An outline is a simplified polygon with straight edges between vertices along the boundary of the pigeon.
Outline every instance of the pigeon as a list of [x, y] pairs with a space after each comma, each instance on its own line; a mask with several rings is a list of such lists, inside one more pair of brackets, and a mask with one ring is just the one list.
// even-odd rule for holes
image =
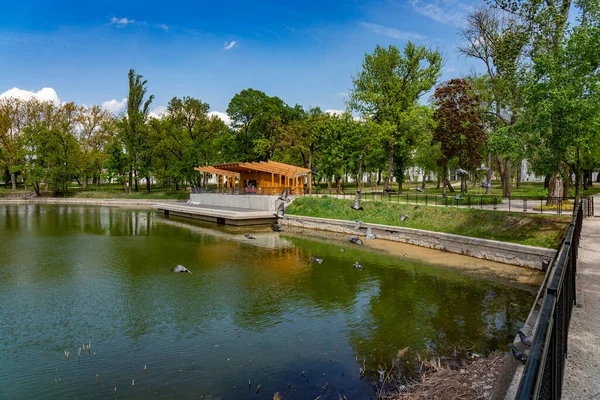
[[492, 184], [488, 182], [486, 181], [488, 180], [484, 180], [483, 182], [482, 180], [481, 187], [484, 188], [491, 188], [492, 186]]
[[403, 214], [401, 214], [400, 219], [401, 222], [405, 222], [405, 221], [410, 218], [407, 215]]
[[458, 194], [458, 195], [454, 197], [454, 201], [455, 200], [459, 201], [462, 200], [462, 198], [460, 194]]
[[520, 338], [521, 343], [529, 347], [532, 345], [533, 339], [531, 336], [527, 336], [520, 330], [517, 331], [517, 332]]
[[275, 224], [271, 225], [271, 229], [276, 232], [284, 232], [282, 225], [278, 223], [279, 224]]
[[353, 268], [360, 269], [361, 269], [361, 270], [365, 268], [357, 261], [356, 261], [353, 266], [355, 267]]
[[176, 265], [178, 266], [173, 267], [171, 271], [177, 273], [182, 272], [186, 272], [190, 274], [193, 274], [188, 269], [181, 265]]
[[285, 188], [282, 193], [277, 199], [285, 202], [289, 202], [290, 200], [288, 196], [289, 192], [289, 189], [287, 188]]
[[322, 259], [317, 256], [312, 256], [309, 262], [311, 264], [316, 263], [321, 264], [323, 263], [323, 259]]
[[349, 238], [349, 242], [360, 245], [364, 244], [363, 243], [361, 239], [360, 239], [356, 236], [352, 236]]
[[468, 175], [468, 172], [462, 169], [463, 168], [458, 168], [456, 171], [457, 174], [462, 175]]
[[386, 188], [385, 190], [384, 188], [384, 192], [389, 193], [393, 193], [398, 192], [394, 189], [390, 188]]
[[275, 214], [277, 218], [284, 218], [285, 216], [285, 210], [284, 203], [280, 203], [278, 207], [277, 206], [276, 214]]
[[526, 355], [518, 350], [514, 345], [514, 344], [511, 343], [508, 345], [515, 359], [523, 363], [524, 364], [527, 360], [528, 359], [527, 355]]
[[486, 171], [490, 168], [486, 167], [483, 163], [481, 166], [477, 168], [477, 171]]
[[355, 230], [358, 229], [364, 225], [364, 223], [362, 221], [358, 220], [355, 221], [355, 226], [354, 228]]
[[349, 207], [355, 210], [359, 210], [364, 211], [363, 207], [361, 207], [361, 191], [356, 191], [356, 196], [353, 205], [352, 205]]
[[366, 239], [374, 239], [378, 236], [372, 232], [372, 228], [370, 227], [367, 228]]
[[245, 234], [244, 237], [248, 238], [246, 239], [256, 240], [256, 239], [253, 235], [249, 234]]
[[414, 189], [418, 192], [419, 192], [423, 193], [424, 191], [424, 189], [422, 187], [418, 186]]

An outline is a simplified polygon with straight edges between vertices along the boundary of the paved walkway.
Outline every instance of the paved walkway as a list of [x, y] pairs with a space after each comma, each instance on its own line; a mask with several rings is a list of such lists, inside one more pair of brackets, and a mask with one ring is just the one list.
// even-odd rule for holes
[[[569, 345], [563, 385], [563, 399], [593, 399], [600, 400], [600, 216], [584, 219], [582, 231], [577, 284], [577, 288], [579, 305], [574, 308], [569, 333]], [[594, 195], [594, 201], [600, 204], [600, 195]]]

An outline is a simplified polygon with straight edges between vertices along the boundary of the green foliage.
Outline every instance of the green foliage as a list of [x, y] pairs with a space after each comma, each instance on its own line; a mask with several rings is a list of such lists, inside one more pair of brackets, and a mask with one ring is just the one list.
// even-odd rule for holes
[[[391, 203], [378, 201], [363, 201], [364, 212], [359, 215], [349, 207], [352, 201], [329, 198], [304, 197], [295, 199], [286, 212], [291, 215], [298, 215], [354, 221], [359, 217], [362, 222], [406, 227], [516, 243], [551, 248], [556, 248], [560, 242], [563, 232], [570, 221], [569, 217], [537, 215], [489, 211], [463, 208], [443, 207], [432, 207]], [[404, 222], [400, 222], [400, 214], [407, 214], [410, 218]]]

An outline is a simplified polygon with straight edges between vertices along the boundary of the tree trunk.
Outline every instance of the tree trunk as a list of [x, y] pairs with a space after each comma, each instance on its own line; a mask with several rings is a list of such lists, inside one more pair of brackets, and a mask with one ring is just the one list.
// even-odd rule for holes
[[15, 172], [11, 172], [11, 176], [12, 190], [15, 191], [17, 190], [16, 174]]
[[377, 177], [376, 186], [380, 185], [381, 183], [381, 179], [382, 171], [380, 167], [378, 170]]
[[522, 166], [521, 168], [522, 162], [517, 169], [516, 184], [516, 188], [519, 189], [520, 189], [521, 179]]
[[441, 185], [441, 180], [440, 175], [438, 172], [436, 179], [437, 181], [436, 186], [436, 190], [439, 190]]
[[131, 189], [133, 184], [133, 172], [131, 171], [129, 171], [128, 178], [127, 193], [131, 193]]
[[151, 192], [151, 186], [150, 177], [148, 176], [146, 176], [146, 180], [147, 192], [149, 195]]
[[425, 189], [426, 181], [426, 175], [424, 171], [423, 172], [422, 184], [421, 188], [424, 190]]
[[511, 161], [508, 159], [506, 159], [504, 165], [504, 169], [503, 190], [503, 197], [510, 197], [511, 195]]
[[387, 174], [386, 178], [384, 182], [384, 190], [390, 188], [390, 182], [392, 173], [393, 159], [393, 144], [391, 140], [388, 143], [388, 157]]
[[567, 200], [569, 196], [570, 182], [571, 184], [571, 177], [570, 170], [568, 170], [569, 172], [565, 178], [563, 180], [563, 200]]
[[447, 184], [446, 186], [447, 169], [445, 165], [442, 169], [442, 179], [441, 177], [442, 183], [442, 194], [445, 198], [446, 194], [446, 190]]
[[138, 192], [139, 190], [138, 185], [138, 181], [137, 170], [134, 170], [134, 177], [135, 187], [135, 191]]
[[544, 179], [544, 189], [549, 189], [550, 177], [549, 175], [546, 175]]
[[554, 205], [558, 204], [558, 202], [562, 197], [563, 184], [560, 175], [557, 173], [553, 173], [549, 179], [548, 194], [546, 205]]

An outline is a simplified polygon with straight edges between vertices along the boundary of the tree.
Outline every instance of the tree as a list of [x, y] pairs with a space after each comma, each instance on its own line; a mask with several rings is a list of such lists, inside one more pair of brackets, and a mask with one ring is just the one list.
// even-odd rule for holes
[[[522, 107], [523, 96], [518, 74], [523, 51], [528, 39], [528, 28], [516, 22], [516, 20], [491, 8], [481, 8], [467, 15], [465, 28], [461, 29], [459, 33], [463, 40], [463, 45], [458, 47], [458, 51], [468, 57], [477, 59], [483, 62], [486, 68], [486, 73], [478, 83], [479, 94], [487, 93], [482, 96], [484, 106], [482, 112], [491, 116], [490, 120], [484, 118], [494, 139], [493, 144], [488, 149], [495, 156], [500, 174], [503, 190], [503, 196], [508, 197], [511, 192], [511, 163], [520, 160], [515, 158], [515, 147], [520, 143], [519, 132], [513, 126], [518, 122], [519, 112]], [[492, 163], [488, 162], [489, 169]]]
[[226, 112], [231, 119], [234, 127], [240, 130], [243, 134], [243, 152], [244, 160], [248, 162], [249, 156], [249, 134], [250, 126], [254, 120], [264, 112], [264, 107], [268, 97], [264, 92], [250, 88], [243, 90], [232, 98], [227, 108]]
[[142, 80], [143, 76], [136, 73], [134, 69], [130, 69], [128, 75], [129, 89], [127, 101], [127, 113], [123, 117], [122, 131], [121, 134], [131, 164], [129, 170], [128, 189], [130, 192], [135, 179], [135, 190], [138, 191], [138, 180], [137, 173], [139, 158], [138, 160], [144, 133], [144, 127], [149, 110], [150, 105], [154, 99], [154, 95], [150, 95], [146, 100], [144, 100], [147, 90], [146, 85], [148, 80]]
[[[479, 114], [479, 100], [477, 95], [472, 93], [469, 83], [464, 79], [452, 79], [436, 88], [434, 96], [435, 106], [435, 117], [437, 124], [433, 137], [434, 142], [440, 142], [442, 158], [438, 161], [444, 172], [444, 179], [446, 179], [445, 173], [449, 160], [457, 157], [459, 167], [472, 172], [481, 164], [482, 156], [482, 148], [486, 138]], [[466, 192], [466, 176], [461, 174], [461, 192]]]
[[0, 166], [9, 170], [12, 186], [12, 190], [16, 190], [17, 178], [17, 173], [20, 172], [22, 159], [19, 157], [22, 152], [22, 143], [21, 130], [24, 124], [24, 102], [16, 98], [2, 98], [0, 101], [0, 144], [2, 147], [2, 159], [0, 159]]
[[393, 128], [389, 130], [389, 136], [384, 139], [387, 152], [387, 175], [385, 179], [385, 188], [389, 188], [393, 165], [394, 145], [413, 145], [405, 140], [406, 132], [402, 130], [400, 122], [403, 114], [413, 106], [420, 97], [434, 86], [439, 77], [442, 64], [442, 57], [438, 51], [429, 50], [422, 46], [416, 46], [410, 41], [406, 44], [403, 55], [395, 46], [391, 45], [387, 48], [377, 46], [373, 54], [366, 54], [361, 71], [353, 79], [353, 86], [350, 96], [349, 104], [352, 109], [361, 113], [365, 119], [371, 120], [378, 124], [387, 123]]

